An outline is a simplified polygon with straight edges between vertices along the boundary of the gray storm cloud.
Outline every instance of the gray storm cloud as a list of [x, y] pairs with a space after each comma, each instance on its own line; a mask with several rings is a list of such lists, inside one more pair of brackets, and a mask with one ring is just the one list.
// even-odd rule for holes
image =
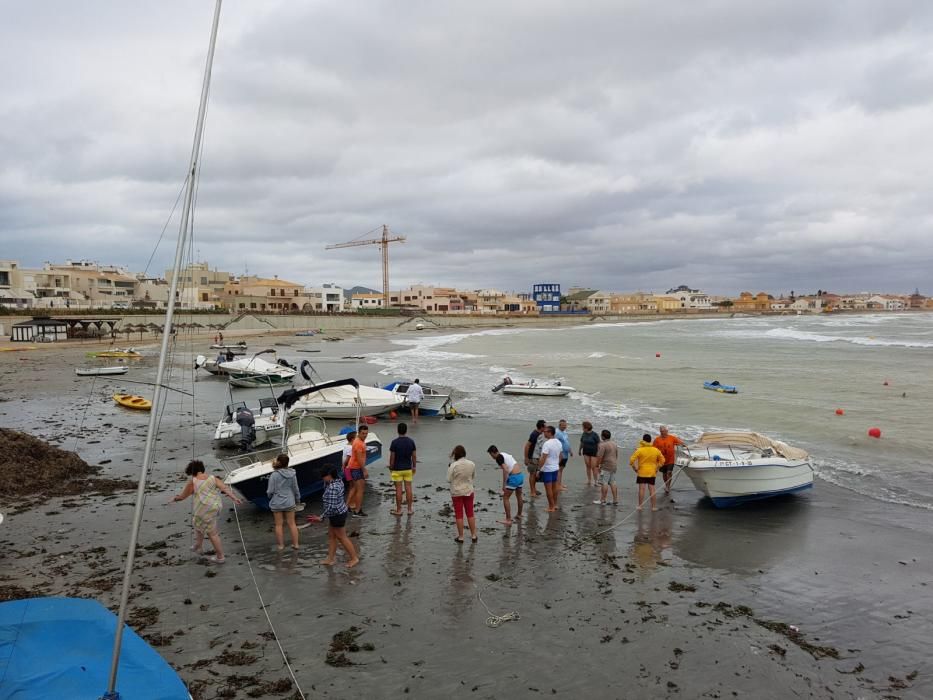
[[[393, 285], [419, 282], [521, 289], [543, 279], [617, 290], [662, 289], [685, 282], [712, 292], [929, 288], [933, 255], [929, 179], [933, 52], [933, 6], [923, 2], [753, 3], [706, 0], [679, 7], [647, 2], [539, 2], [227, 4], [222, 16], [195, 224], [197, 256], [220, 268], [315, 282], [380, 285], [376, 249], [323, 250], [326, 244], [348, 240], [386, 223], [409, 240], [392, 249]], [[43, 261], [85, 258], [143, 268], [180, 188], [188, 153], [210, 20], [210, 3], [12, 5], [0, 32], [0, 90], [0, 256], [35, 266]], [[171, 254], [168, 245], [158, 251], [154, 271], [163, 270]]]

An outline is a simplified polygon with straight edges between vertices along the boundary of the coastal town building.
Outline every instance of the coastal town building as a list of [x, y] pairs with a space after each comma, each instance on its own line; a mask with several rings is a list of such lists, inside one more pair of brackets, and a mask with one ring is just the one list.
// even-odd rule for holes
[[548, 283], [538, 283], [533, 285], [532, 292], [532, 299], [537, 307], [539, 313], [551, 313], [560, 311], [561, 297], [561, 284], [550, 282]]
[[683, 308], [680, 298], [672, 295], [654, 295], [652, 298], [658, 313], [667, 313], [679, 311]]
[[305, 294], [303, 284], [272, 278], [263, 278], [255, 276], [243, 276], [225, 284], [221, 302], [225, 308], [235, 311], [264, 311], [275, 312], [298, 311], [314, 311], [311, 298]]
[[765, 292], [759, 292], [754, 296], [750, 292], [744, 291], [736, 298], [731, 300], [732, 304], [730, 310], [734, 312], [759, 312], [770, 311], [773, 298]]
[[13, 308], [25, 308], [30, 306], [34, 297], [26, 292], [23, 286], [23, 275], [17, 261], [7, 260], [0, 260], [0, 305]]
[[664, 296], [671, 296], [679, 300], [681, 309], [688, 309], [713, 310], [712, 303], [708, 295], [697, 289], [692, 289], [685, 285], [680, 285], [679, 287], [667, 290]]
[[571, 287], [568, 292], [561, 306], [561, 311], [567, 311], [574, 312], [587, 310], [586, 305], [587, 301], [593, 294], [597, 293], [597, 290], [591, 289], [584, 289], [577, 287]]
[[619, 314], [648, 313], [657, 313], [658, 307], [653, 295], [645, 292], [634, 292], [636, 293], [624, 294], [615, 293], [610, 295], [610, 313]]
[[355, 293], [351, 295], [350, 304], [350, 308], [355, 310], [358, 309], [379, 309], [383, 308], [384, 298], [383, 294], [379, 293]]
[[345, 307], [345, 291], [339, 286], [330, 282], [319, 287], [305, 287], [303, 296], [308, 298], [302, 304], [300, 308], [304, 308], [304, 304], [310, 304], [310, 310], [328, 313], [337, 313], [343, 311]]
[[[205, 262], [192, 262], [179, 272], [178, 285], [176, 296], [176, 301], [181, 308], [188, 309], [201, 309], [208, 310], [225, 306], [226, 298], [225, 288], [234, 278], [231, 273], [210, 268], [209, 264]], [[173, 270], [166, 270], [165, 279], [167, 284], [171, 284], [174, 275]]]

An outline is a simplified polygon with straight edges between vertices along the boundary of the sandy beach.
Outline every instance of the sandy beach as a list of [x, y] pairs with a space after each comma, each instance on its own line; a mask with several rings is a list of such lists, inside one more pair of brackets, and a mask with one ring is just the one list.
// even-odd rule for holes
[[[250, 506], [227, 507], [220, 531], [229, 561], [214, 567], [191, 554], [187, 504], [169, 503], [183, 485], [182, 469], [193, 455], [220, 469], [208, 446], [223, 398], [222, 381], [202, 376], [196, 383], [196, 398], [170, 401], [152, 475], [133, 585], [130, 623], [180, 671], [195, 698], [297, 697], [257, 596], [257, 588], [306, 697], [577, 697], [584, 693], [601, 698], [925, 698], [933, 695], [929, 654], [933, 607], [929, 517], [908, 512], [892, 520], [890, 509], [824, 482], [804, 498], [774, 499], [753, 510], [718, 511], [703, 502], [686, 477], [678, 477], [671, 502], [661, 497], [659, 512], [634, 512], [634, 485], [622, 471], [622, 503], [617, 509], [592, 505], [596, 492], [584, 483], [581, 457], [572, 458], [560, 512], [546, 515], [543, 502], [528, 503], [522, 523], [504, 528], [498, 489], [501, 477], [484, 450], [491, 443], [517, 454], [532, 426], [504, 415], [423, 420], [410, 431], [419, 448], [415, 515], [396, 517], [389, 513], [393, 493], [384, 463], [373, 465], [364, 507], [371, 517], [350, 519], [348, 527], [362, 559], [353, 571], [323, 567], [327, 528], [317, 523], [302, 529], [299, 552], [275, 552], [271, 516]], [[29, 594], [89, 596], [116, 607], [134, 491], [55, 498], [25, 507], [0, 489], [0, 562], [0, 600]], [[109, 479], [134, 479], [140, 459], [148, 415], [120, 410], [109, 397], [121, 378], [88, 380], [73, 376], [89, 347], [65, 346], [0, 355], [0, 426], [30, 433], [77, 454]], [[366, 383], [383, 380], [376, 366], [352, 358], [389, 349], [383, 333], [330, 342], [281, 336], [263, 338], [283, 349], [314, 346], [316, 367], [330, 378], [353, 376]], [[458, 443], [477, 464], [478, 543], [456, 544], [445, 476], [448, 453]], [[386, 444], [396, 433], [393, 420], [380, 420], [373, 428]], [[153, 347], [132, 376], [154, 375]], [[486, 618], [512, 612], [521, 618], [490, 627]], [[207, 355], [210, 338], [204, 333], [193, 343]], [[176, 365], [181, 376], [190, 357], [179, 353]], [[304, 514], [320, 512], [319, 496], [309, 503]]]

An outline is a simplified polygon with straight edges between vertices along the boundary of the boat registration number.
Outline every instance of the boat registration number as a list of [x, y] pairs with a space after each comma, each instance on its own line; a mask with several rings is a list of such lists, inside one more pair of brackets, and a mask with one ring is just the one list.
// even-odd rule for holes
[[750, 460], [734, 460], [726, 461], [724, 460], [714, 461], [714, 465], [720, 467], [734, 467], [749, 466], [753, 466], [753, 462]]

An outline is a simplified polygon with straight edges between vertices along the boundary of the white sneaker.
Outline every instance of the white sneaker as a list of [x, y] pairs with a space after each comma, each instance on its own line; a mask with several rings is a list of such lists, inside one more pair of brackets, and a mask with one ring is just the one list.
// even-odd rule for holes
[[604, 501], [599, 500], [595, 500], [594, 499], [593, 504], [600, 505], [606, 505], [606, 502]]

